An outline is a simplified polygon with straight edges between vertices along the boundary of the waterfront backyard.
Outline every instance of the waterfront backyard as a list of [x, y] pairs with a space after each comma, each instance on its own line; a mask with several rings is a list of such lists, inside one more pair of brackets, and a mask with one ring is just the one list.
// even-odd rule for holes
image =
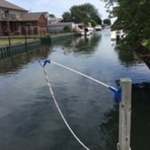
[[[150, 122], [149, 116], [150, 108], [150, 97], [149, 93], [150, 87], [149, 83], [150, 79], [150, 69], [137, 57], [135, 53], [125, 53], [115, 49], [115, 45], [112, 45], [110, 39], [110, 32], [108, 28], [88, 38], [83, 37], [73, 38], [58, 41], [50, 46], [42, 46], [31, 51], [0, 60], [0, 142], [0, 149], [7, 150], [79, 150], [83, 150], [82, 146], [79, 145], [68, 130], [62, 120], [54, 104], [45, 80], [42, 68], [39, 64], [38, 60], [43, 61], [48, 58], [61, 64], [79, 71], [112, 86], [116, 87], [116, 80], [123, 78], [131, 78], [133, 83], [132, 102], [131, 149], [134, 150], [150, 150], [149, 140]], [[51, 82], [52, 87], [57, 100], [63, 113], [73, 130], [83, 143], [92, 150], [117, 150], [116, 146], [118, 141], [118, 119], [119, 111], [118, 102], [113, 99], [113, 93], [106, 88], [83, 77], [68, 71], [52, 64], [47, 64], [46, 69]]]
[[25, 43], [26, 39], [28, 43], [29, 42], [37, 39], [48, 37], [55, 38], [60, 37], [66, 35], [71, 35], [74, 33], [61, 33], [53, 34], [55, 33], [49, 34], [49, 33], [47, 34], [43, 34], [39, 35], [41, 34], [35, 35], [11, 35], [10, 37], [8, 36], [0, 36], [0, 47], [10, 46], [9, 45], [9, 38], [10, 40], [10, 44], [13, 45], [23, 43]]

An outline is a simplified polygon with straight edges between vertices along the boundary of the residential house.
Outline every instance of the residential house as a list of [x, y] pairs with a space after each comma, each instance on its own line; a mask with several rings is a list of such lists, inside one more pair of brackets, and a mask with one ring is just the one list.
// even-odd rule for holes
[[53, 23], [48, 25], [48, 32], [51, 33], [57, 33], [64, 32], [64, 27], [67, 27], [65, 26], [69, 27], [70, 31], [73, 32], [75, 28], [75, 23], [73, 22], [60, 22], [56, 23]]
[[24, 35], [25, 34], [46, 34], [47, 32], [47, 20], [43, 13], [41, 12], [37, 12], [33, 13], [23, 13], [20, 17], [20, 23], [19, 21], [20, 25], [19, 32]]
[[43, 14], [47, 21], [47, 25], [48, 25], [51, 18], [48, 12], [40, 12]]
[[61, 18], [50, 17], [49, 16], [48, 25], [58, 23], [62, 21], [62, 19]]
[[27, 13], [28, 11], [24, 9], [9, 2], [4, 0], [0, 0], [0, 35], [3, 35], [7, 33], [8, 32], [13, 32], [18, 31], [19, 26], [18, 21], [19, 20], [17, 20], [22, 13]]
[[8, 35], [8, 32], [10, 35], [15, 34], [42, 34], [47, 32], [47, 23], [48, 21], [46, 15], [47, 17], [47, 12], [42, 12], [28, 13], [28, 10], [24, 10], [26, 9], [20, 7], [5, 0], [0, 0], [0, 35]]

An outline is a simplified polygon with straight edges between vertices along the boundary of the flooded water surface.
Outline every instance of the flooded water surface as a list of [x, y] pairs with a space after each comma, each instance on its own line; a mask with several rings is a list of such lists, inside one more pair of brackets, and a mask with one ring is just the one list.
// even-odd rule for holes
[[[150, 121], [149, 117], [150, 109], [150, 83], [150, 69], [135, 55], [137, 54], [117, 50], [110, 40], [110, 34], [108, 28], [87, 38], [81, 37], [77, 38], [67, 39], [54, 43], [49, 47], [45, 46], [41, 47], [27, 53], [19, 54], [6, 59], [0, 60], [0, 149], [3, 150], [82, 150], [84, 149], [73, 137], [65, 125], [59, 114], [48, 89], [42, 68], [37, 60], [43, 61], [48, 58], [61, 64], [76, 70], [92, 77], [112, 86], [116, 87], [116, 80], [123, 78], [131, 78], [133, 83], [132, 102], [132, 118], [131, 141], [131, 146], [132, 150], [149, 150], [150, 146], [149, 142], [150, 136]], [[118, 141], [118, 117], [119, 113], [118, 102], [113, 99], [113, 93], [103, 86], [88, 79], [53, 64], [47, 64], [46, 68], [55, 96], [62, 111], [65, 117], [72, 129], [83, 143], [92, 150], [117, 150], [116, 146]]]

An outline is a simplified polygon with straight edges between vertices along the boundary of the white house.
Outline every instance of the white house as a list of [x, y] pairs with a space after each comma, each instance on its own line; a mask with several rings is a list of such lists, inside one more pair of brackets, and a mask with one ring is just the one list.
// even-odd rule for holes
[[56, 23], [53, 23], [48, 25], [48, 32], [51, 33], [57, 33], [64, 32], [64, 27], [68, 26], [71, 32], [74, 31], [75, 27], [75, 26], [74, 22], [60, 22]]
[[60, 18], [49, 17], [48, 24], [48, 25], [51, 24], [58, 23], [62, 21], [62, 19]]

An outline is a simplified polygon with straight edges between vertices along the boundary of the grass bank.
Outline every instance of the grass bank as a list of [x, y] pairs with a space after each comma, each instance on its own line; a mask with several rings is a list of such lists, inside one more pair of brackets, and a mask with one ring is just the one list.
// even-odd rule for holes
[[[55, 33], [57, 34], [52, 33], [54, 34], [45, 34], [31, 35], [25, 35], [27, 36], [23, 35], [11, 35], [10, 38], [13, 39], [23, 39], [28, 38], [29, 39], [40, 38], [49, 36], [50, 37], [54, 37], [67, 35], [72, 34], [74, 33]], [[0, 39], [8, 39], [8, 36], [0, 36]]]
[[[7, 39], [0, 39], [0, 46], [9, 45], [9, 40]], [[24, 39], [11, 39], [11, 44], [21, 43], [25, 41]]]
[[[56, 33], [58, 34], [53, 34], [39, 35], [27, 35], [25, 38], [25, 35], [16, 35], [10, 36], [10, 38], [11, 44], [15, 44], [25, 42], [26, 37], [27, 39], [27, 41], [31, 41], [32, 40], [41, 38], [46, 37], [48, 36], [53, 38], [57, 37], [61, 37], [60, 38], [66, 35], [71, 35], [75, 33], [58, 33], [60, 34]], [[5, 46], [9, 45], [9, 43], [8, 36], [0, 36], [0, 48], [1, 46]]]

